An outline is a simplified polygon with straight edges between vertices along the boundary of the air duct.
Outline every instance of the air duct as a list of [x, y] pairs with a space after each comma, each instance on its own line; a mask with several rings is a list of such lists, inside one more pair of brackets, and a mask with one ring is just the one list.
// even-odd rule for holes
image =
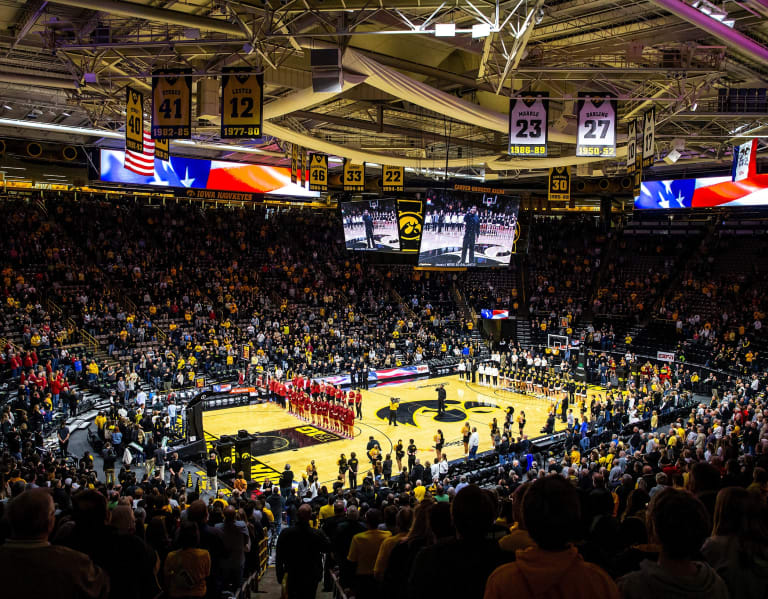
[[6, 72], [0, 74], [0, 82], [46, 88], [52, 88], [73, 90], [78, 89], [78, 85], [73, 79], [62, 79], [51, 77], [41, 76], [37, 74], [32, 74], [12, 73]]
[[765, 47], [724, 24], [710, 17], [680, 0], [650, 0], [656, 5], [670, 12], [676, 16], [698, 27], [720, 40], [733, 49], [751, 58], [761, 64], [768, 64], [768, 48]]
[[78, 156], [78, 151], [76, 147], [69, 145], [63, 147], [61, 153], [63, 158], [67, 161], [71, 161], [75, 160]]
[[164, 9], [128, 2], [119, 2], [112, 0], [52, 0], [53, 3], [97, 11], [109, 14], [158, 22], [206, 31], [221, 33], [235, 37], [245, 39], [246, 35], [239, 25], [216, 19], [194, 15], [172, 10]]
[[41, 156], [43, 151], [42, 145], [36, 142], [31, 142], [26, 145], [26, 152], [28, 156], [33, 158], [37, 158]]

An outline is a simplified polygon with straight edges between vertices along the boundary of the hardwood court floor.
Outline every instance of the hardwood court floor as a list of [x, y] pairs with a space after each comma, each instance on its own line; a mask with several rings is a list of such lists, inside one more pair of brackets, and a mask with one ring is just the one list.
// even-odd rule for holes
[[[365, 455], [368, 438], [371, 434], [380, 444], [384, 454], [392, 453], [393, 466], [396, 470], [393, 447], [400, 438], [406, 447], [412, 437], [419, 450], [417, 456], [423, 463], [435, 457], [433, 437], [438, 429], [442, 430], [446, 443], [443, 451], [450, 461], [464, 456], [461, 431], [465, 419], [478, 430], [480, 437], [479, 452], [491, 449], [490, 424], [494, 417], [502, 424], [508, 406], [515, 406], [515, 418], [521, 410], [525, 410], [527, 423], [523, 432], [533, 439], [541, 434], [551, 404], [550, 400], [490, 388], [460, 380], [456, 375], [383, 386], [363, 391], [362, 420], [355, 420], [355, 439], [347, 439], [321, 430], [297, 418], [274, 404], [262, 404], [205, 412], [203, 416], [203, 427], [209, 442], [223, 435], [235, 434], [242, 429], [261, 436], [252, 448], [252, 477], [261, 482], [267, 478], [274, 481], [288, 462], [298, 477], [314, 459], [321, 483], [329, 483], [335, 480], [338, 471], [337, 462], [340, 452], [348, 456], [355, 450], [360, 461], [360, 481], [370, 465]], [[393, 396], [401, 398], [397, 427], [388, 425], [388, 399]], [[446, 411], [441, 420], [437, 420], [437, 401], [436, 386], [444, 383], [447, 394]], [[558, 420], [555, 430], [562, 430], [565, 426]], [[519, 429], [516, 423], [513, 429], [516, 437]], [[590, 388], [590, 398], [595, 391]]]

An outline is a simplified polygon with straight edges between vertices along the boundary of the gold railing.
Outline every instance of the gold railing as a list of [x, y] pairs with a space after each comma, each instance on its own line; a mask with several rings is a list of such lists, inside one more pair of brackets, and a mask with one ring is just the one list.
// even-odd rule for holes
[[97, 339], [92, 335], [84, 329], [80, 328], [78, 331], [80, 337], [80, 341], [88, 346], [89, 349], [94, 352], [99, 349], [100, 345]]

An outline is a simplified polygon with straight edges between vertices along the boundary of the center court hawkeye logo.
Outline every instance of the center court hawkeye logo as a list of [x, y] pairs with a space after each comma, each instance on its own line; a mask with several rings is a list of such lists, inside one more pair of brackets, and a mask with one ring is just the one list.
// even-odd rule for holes
[[[490, 413], [499, 408], [498, 404], [487, 402], [447, 400], [443, 415], [438, 414], [438, 400], [416, 400], [401, 402], [397, 414], [397, 422], [401, 424], [417, 426], [417, 418], [425, 417], [438, 422], [461, 422], [468, 419], [470, 415]], [[389, 406], [377, 410], [376, 416], [382, 420], [387, 421], [389, 416]]]

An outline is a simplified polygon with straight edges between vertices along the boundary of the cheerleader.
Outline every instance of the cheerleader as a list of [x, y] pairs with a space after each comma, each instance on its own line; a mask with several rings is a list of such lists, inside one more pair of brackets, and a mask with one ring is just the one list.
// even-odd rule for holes
[[517, 418], [517, 420], [519, 431], [519, 436], [522, 437], [523, 435], [524, 428], [526, 423], [526, 416], [524, 410], [521, 410]]
[[534, 377], [533, 370], [529, 370], [529, 371], [526, 377], [526, 393], [532, 395], [533, 395], [534, 391]]
[[538, 397], [542, 397], [542, 391], [543, 387], [542, 376], [541, 374], [537, 374], [535, 378], [535, 395]]

